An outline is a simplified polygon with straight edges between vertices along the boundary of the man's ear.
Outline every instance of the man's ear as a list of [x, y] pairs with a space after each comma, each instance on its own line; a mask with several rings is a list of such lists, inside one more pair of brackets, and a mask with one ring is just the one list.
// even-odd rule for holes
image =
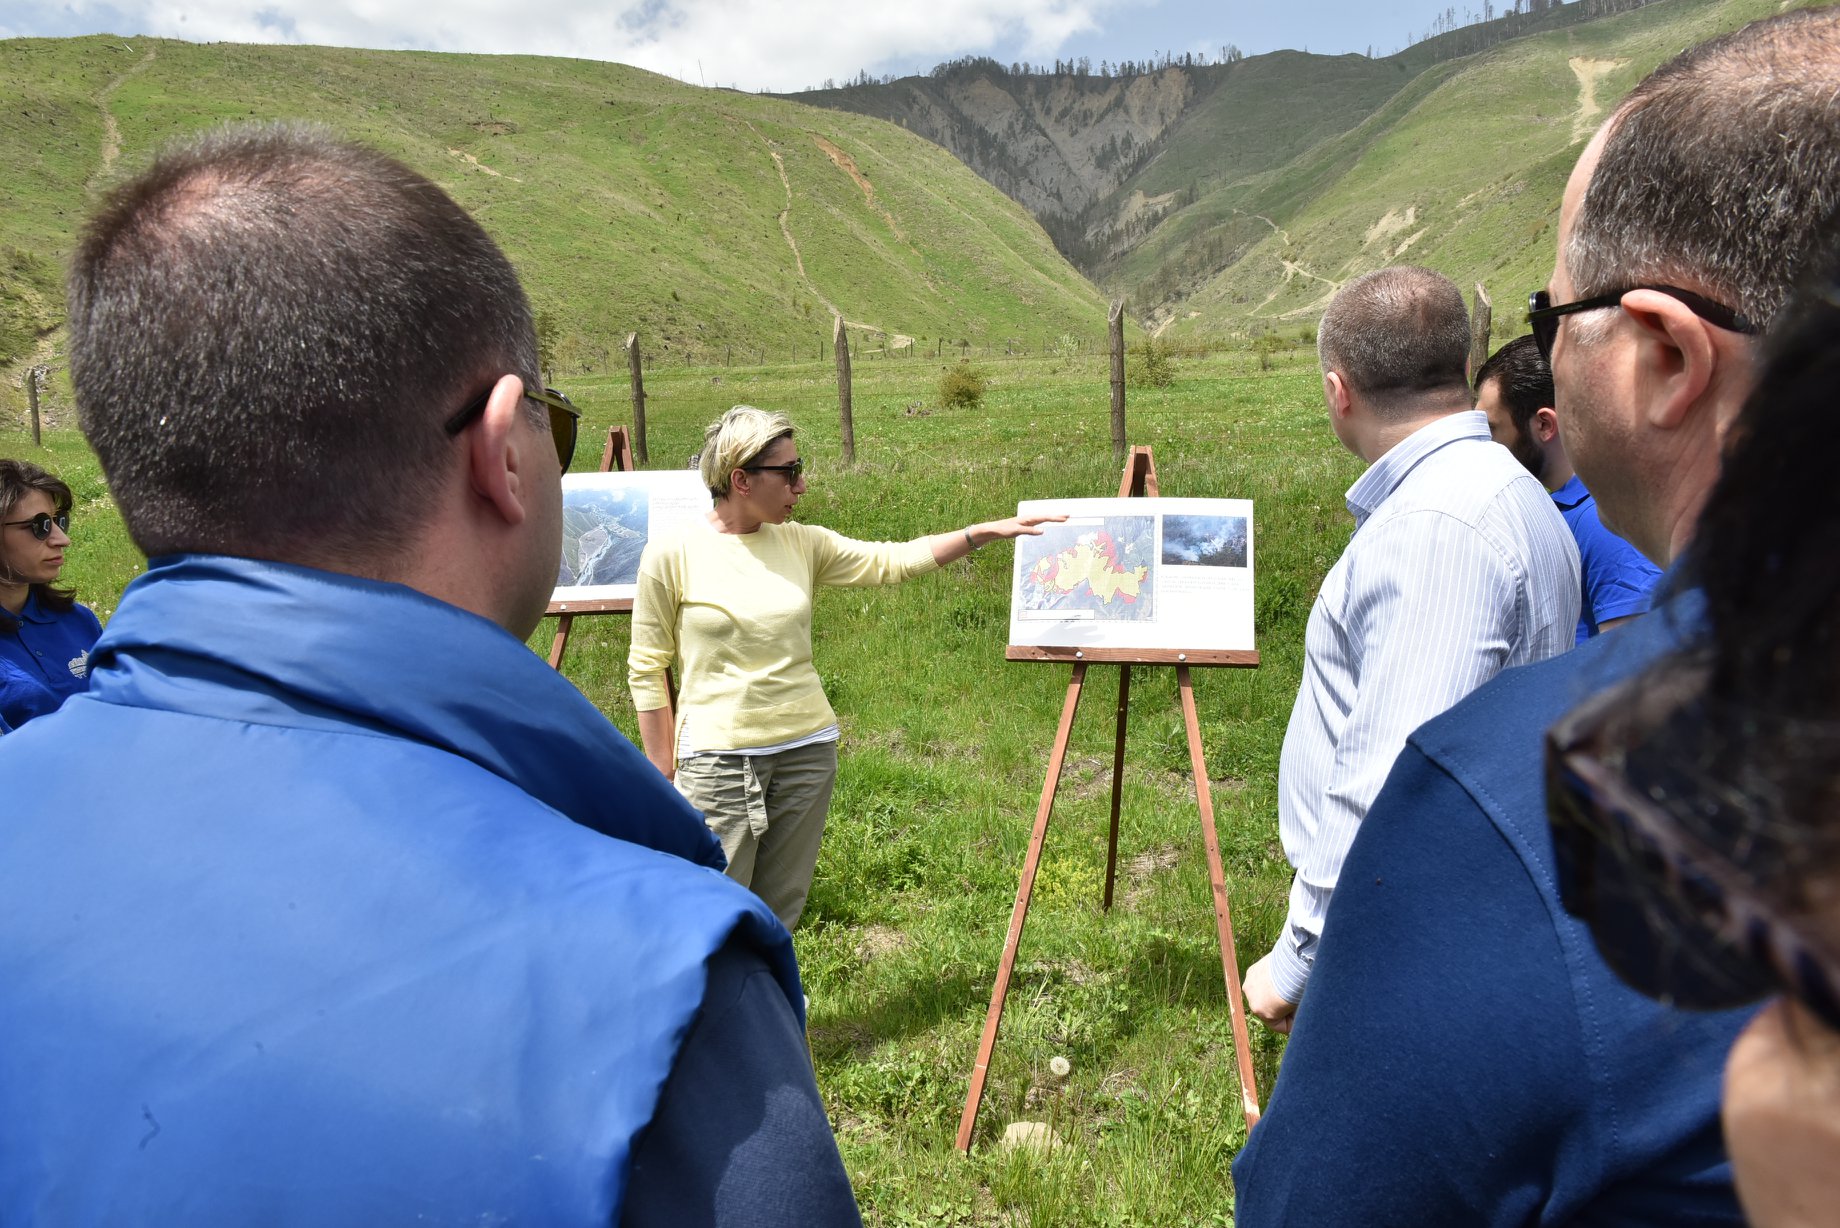
[[1543, 445], [1551, 443], [1559, 434], [1559, 425], [1555, 409], [1549, 407], [1539, 408], [1528, 422], [1535, 441]]
[[1635, 326], [1634, 391], [1643, 420], [1653, 427], [1670, 430], [1683, 426], [1714, 380], [1720, 354], [1709, 325], [1678, 299], [1657, 290], [1632, 290], [1621, 299], [1624, 313]]
[[521, 525], [528, 512], [529, 485], [539, 460], [532, 445], [536, 433], [522, 428], [523, 406], [523, 385], [518, 376], [508, 374], [501, 377], [492, 390], [482, 418], [467, 432], [469, 477], [474, 494], [508, 525]]
[[1339, 418], [1346, 418], [1351, 407], [1352, 399], [1347, 384], [1339, 372], [1332, 370], [1324, 372], [1323, 383], [1325, 399], [1332, 413]]

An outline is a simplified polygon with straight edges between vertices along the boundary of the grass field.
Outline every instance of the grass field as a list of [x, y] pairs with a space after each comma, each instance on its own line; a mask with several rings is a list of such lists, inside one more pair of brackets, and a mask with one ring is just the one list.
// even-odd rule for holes
[[[1138, 670], [1133, 683], [1117, 905], [1100, 911], [1116, 670], [1095, 666], [1075, 733], [972, 1157], [951, 1146], [1068, 674], [1061, 666], [1005, 663], [1010, 547], [993, 545], [943, 572], [892, 589], [824, 591], [816, 607], [816, 659], [845, 730], [840, 780], [810, 906], [795, 940], [811, 1000], [810, 1039], [820, 1081], [868, 1224], [1194, 1225], [1231, 1223], [1230, 1161], [1245, 1137], [1198, 824], [1172, 670]], [[1172, 388], [1130, 394], [1130, 440], [1153, 446], [1164, 494], [1255, 499], [1260, 670], [1197, 672], [1198, 702], [1243, 968], [1264, 952], [1281, 921], [1288, 874], [1276, 841], [1277, 754], [1298, 678], [1305, 616], [1318, 583], [1350, 532], [1341, 494], [1360, 468], [1327, 433], [1311, 354], [1296, 349], [1263, 374], [1247, 353], [1180, 362]], [[1011, 513], [1018, 499], [1115, 493], [1103, 357], [992, 362], [993, 387], [976, 413], [937, 410], [932, 362], [864, 364], [856, 385], [857, 466], [845, 470], [838, 457], [834, 388], [827, 365], [661, 370], [650, 382], [650, 445], [656, 466], [689, 455], [709, 418], [738, 401], [790, 410], [812, 469], [800, 517], [860, 537], [900, 539]], [[105, 616], [140, 563], [55, 388], [43, 461], [63, 474], [78, 494], [68, 580]], [[611, 615], [577, 622], [565, 671], [629, 736], [637, 734], [624, 682], [625, 619]], [[622, 380], [571, 383], [591, 441], [628, 415]], [[1048, 1121], [1065, 1144], [1044, 1157], [1002, 1152], [995, 1142], [1014, 1120]], [[1282, 1044], [1253, 1026], [1260, 1090], [1268, 1092]], [[33, 454], [15, 419], [0, 421], [0, 455]], [[1056, 1054], [1073, 1065], [1065, 1082], [1047, 1072]]]

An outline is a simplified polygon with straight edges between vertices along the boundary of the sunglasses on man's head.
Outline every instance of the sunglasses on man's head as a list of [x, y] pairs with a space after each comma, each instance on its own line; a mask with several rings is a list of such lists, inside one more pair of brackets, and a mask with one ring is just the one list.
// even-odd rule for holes
[[48, 540], [54, 526], [59, 530], [67, 533], [70, 522], [69, 513], [40, 513], [28, 519], [4, 523], [9, 527], [20, 527], [27, 528], [35, 539], [42, 542]]
[[[553, 389], [536, 390], [526, 387], [522, 396], [546, 407], [553, 439], [562, 471], [568, 472], [576, 446], [580, 414], [566, 395]], [[449, 419], [444, 426], [449, 437], [456, 436], [483, 415], [496, 383]]]
[[1567, 912], [1587, 924], [1606, 963], [1633, 989], [1666, 1004], [1703, 1011], [1736, 1008], [1780, 992], [1797, 999], [1828, 1026], [1840, 1031], [1840, 953], [1759, 888], [1756, 877], [1738, 865], [1736, 849], [1757, 846], [1756, 802], [1708, 774], [1693, 734], [1704, 727], [1705, 666], [1684, 664], [1632, 679], [1583, 703], [1550, 729], [1546, 741], [1546, 793], [1561, 901]]
[[1542, 358], [1549, 363], [1562, 316], [1581, 312], [1619, 306], [1623, 297], [1635, 290], [1649, 290], [1663, 293], [1683, 303], [1698, 316], [1720, 328], [1746, 334], [1758, 334], [1762, 329], [1746, 316], [1713, 300], [1688, 290], [1661, 284], [1646, 284], [1632, 286], [1563, 304], [1553, 305], [1549, 291], [1541, 290], [1530, 293], [1527, 320]]

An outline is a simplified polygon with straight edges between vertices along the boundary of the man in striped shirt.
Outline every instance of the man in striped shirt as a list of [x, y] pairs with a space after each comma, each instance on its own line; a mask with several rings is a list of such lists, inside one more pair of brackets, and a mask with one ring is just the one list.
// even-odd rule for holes
[[1247, 970], [1247, 1006], [1264, 1024], [1284, 1033], [1305, 991], [1328, 903], [1355, 833], [1411, 731], [1508, 667], [1549, 658], [1571, 646], [1580, 604], [1578, 556], [1570, 534], [1542, 485], [1490, 437], [1487, 418], [1473, 409], [1467, 378], [1469, 316], [1459, 290], [1448, 279], [1427, 269], [1396, 266], [1355, 279], [1336, 294], [1319, 325], [1319, 351], [1332, 429], [1341, 443], [1372, 466], [1346, 493], [1356, 533], [1322, 585], [1308, 623], [1303, 677], [1279, 762], [1279, 825], [1286, 856], [1296, 869], [1285, 927], [1271, 952]]

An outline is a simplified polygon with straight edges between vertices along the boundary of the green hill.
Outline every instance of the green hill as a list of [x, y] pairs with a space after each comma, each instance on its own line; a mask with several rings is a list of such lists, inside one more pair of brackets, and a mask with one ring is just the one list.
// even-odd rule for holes
[[552, 320], [556, 362], [565, 370], [604, 366], [628, 331], [639, 329], [650, 352], [667, 358], [818, 357], [835, 310], [854, 326], [856, 345], [904, 347], [908, 340], [983, 343], [1103, 330], [1104, 303], [1025, 212], [937, 147], [887, 123], [759, 96], [694, 88], [630, 67], [577, 60], [182, 43], [164, 40], [94, 37], [0, 41], [0, 154], [12, 172], [0, 182], [0, 362], [15, 362], [62, 316], [58, 281], [82, 216], [102, 185], [142, 163], [165, 138], [230, 119], [315, 119], [400, 157], [441, 183], [494, 233], [521, 268], [536, 304]]
[[1784, 7], [1770, 0], [1661, 0], [1638, 10], [1515, 40], [1478, 54], [1429, 66], [1361, 122], [1314, 145], [1278, 167], [1207, 187], [1171, 213], [1143, 242], [1098, 275], [1102, 285], [1133, 295], [1134, 306], [1173, 336], [1203, 337], [1254, 331], [1284, 320], [1312, 321], [1339, 284], [1366, 271], [1407, 260], [1444, 271], [1466, 287], [1480, 281], [1491, 289], [1501, 330], [1517, 329], [1524, 292], [1543, 285], [1551, 270], [1560, 194], [1583, 143], [1624, 94], [1657, 65], [1681, 49]]

